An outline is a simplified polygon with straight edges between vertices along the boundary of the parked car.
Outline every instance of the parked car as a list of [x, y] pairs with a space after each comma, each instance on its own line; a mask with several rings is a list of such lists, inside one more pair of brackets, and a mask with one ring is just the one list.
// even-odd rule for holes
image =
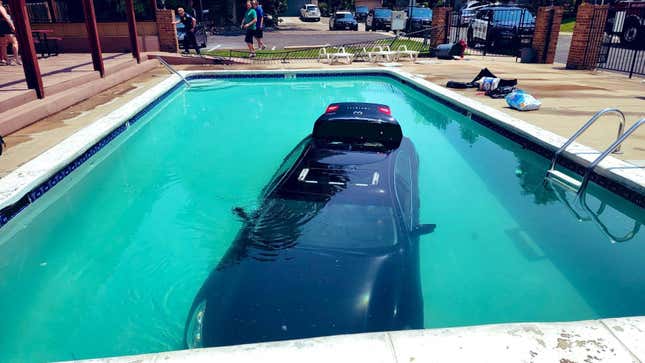
[[312, 135], [307, 137], [290, 152], [262, 192], [258, 211], [248, 213], [239, 208], [234, 209], [244, 222], [231, 246], [197, 293], [187, 318], [184, 338], [187, 348], [232, 345], [342, 334], [423, 328], [423, 310], [419, 266], [419, 236], [434, 231], [435, 225], [419, 225], [418, 157], [412, 142], [404, 136], [387, 105], [360, 103], [337, 103], [329, 105], [326, 111], [315, 123]]
[[475, 17], [471, 22], [468, 29], [467, 34], [468, 45], [473, 48], [479, 44], [485, 44], [490, 48], [494, 48], [512, 50], [516, 50], [522, 47], [530, 47], [535, 29], [535, 18], [529, 10], [524, 8], [511, 6], [487, 6], [478, 10]]
[[329, 22], [329, 30], [351, 30], [358, 31], [358, 23], [350, 11], [337, 11], [330, 17]]
[[321, 14], [319, 9], [317, 5], [311, 4], [305, 4], [300, 10], [300, 18], [302, 21], [306, 21], [310, 20], [313, 21], [320, 21]]
[[483, 7], [488, 6], [487, 4], [479, 1], [470, 1], [459, 11], [460, 19], [460, 23], [463, 27], [463, 25], [469, 25], [472, 20], [474, 19], [476, 14], [479, 9]]
[[[195, 31], [195, 36], [197, 43], [198, 47], [202, 48], [206, 47], [207, 41], [207, 35], [205, 27], [202, 23], [197, 23]], [[184, 48], [184, 39], [186, 32], [185, 27], [183, 23], [179, 22], [176, 26], [177, 35], [179, 43], [180, 48]], [[178, 16], [175, 20], [179, 20]]]
[[408, 9], [409, 13], [406, 23], [406, 29], [410, 32], [414, 32], [422, 30], [431, 28], [432, 22], [432, 9], [423, 7], [412, 7]]
[[365, 22], [366, 19], [369, 12], [369, 8], [366, 6], [356, 6], [355, 9], [354, 15], [357, 21], [360, 22]]
[[630, 48], [634, 48], [645, 49], [645, 1], [620, 1], [610, 6], [607, 18], [606, 27], [607, 34], [619, 36], [621, 45]]
[[392, 18], [392, 10], [385, 8], [377, 8], [369, 11], [366, 20], [366, 25], [365, 30], [368, 31], [384, 30], [388, 31], [391, 30]]

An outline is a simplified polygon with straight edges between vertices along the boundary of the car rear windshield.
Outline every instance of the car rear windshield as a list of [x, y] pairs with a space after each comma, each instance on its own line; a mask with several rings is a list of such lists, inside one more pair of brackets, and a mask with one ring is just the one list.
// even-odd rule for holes
[[349, 19], [353, 19], [353, 15], [349, 13], [340, 13], [342, 14], [337, 14], [337, 18]]
[[431, 18], [432, 16], [432, 10], [428, 8], [412, 8], [412, 17], [427, 18]]
[[249, 236], [252, 241], [269, 247], [273, 245], [295, 245], [328, 248], [359, 249], [388, 247], [397, 244], [397, 235], [393, 208], [388, 206], [339, 203], [320, 201], [299, 200], [278, 198], [272, 198], [267, 200], [250, 230]]
[[375, 9], [374, 14], [376, 17], [385, 18], [391, 18], [392, 12], [392, 10], [388, 9]]
[[368, 7], [366, 6], [357, 6], [356, 8], [356, 12], [358, 12], [365, 13], [369, 11]]

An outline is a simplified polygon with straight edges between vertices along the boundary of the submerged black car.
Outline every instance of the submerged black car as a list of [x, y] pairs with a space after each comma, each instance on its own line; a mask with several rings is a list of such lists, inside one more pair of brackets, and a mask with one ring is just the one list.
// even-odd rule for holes
[[331, 104], [315, 124], [313, 132], [292, 150], [262, 192], [259, 209], [251, 213], [235, 207], [233, 211], [244, 220], [243, 226], [227, 252], [200, 289], [191, 308], [186, 325], [185, 342], [189, 348], [230, 345], [350, 333], [422, 328], [423, 310], [419, 271], [419, 235], [433, 231], [435, 225], [420, 225], [417, 177], [418, 159], [413, 143], [403, 136], [400, 127], [385, 105], [358, 103]]

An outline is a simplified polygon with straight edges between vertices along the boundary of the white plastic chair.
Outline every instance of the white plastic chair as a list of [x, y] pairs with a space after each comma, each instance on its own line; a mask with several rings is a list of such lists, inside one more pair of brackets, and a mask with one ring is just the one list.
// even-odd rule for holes
[[341, 59], [345, 59], [347, 64], [351, 64], [355, 55], [346, 51], [344, 47], [338, 47], [336, 52], [328, 52], [326, 48], [321, 48], [319, 52], [318, 59], [319, 62], [324, 59], [329, 60], [329, 64], [333, 64], [335, 61], [339, 61]]
[[417, 60], [419, 53], [418, 51], [410, 50], [409, 51], [406, 45], [401, 45], [398, 47], [397, 54], [398, 52], [398, 57], [400, 60], [402, 56], [407, 57], [408, 57], [410, 61], [415, 62]]

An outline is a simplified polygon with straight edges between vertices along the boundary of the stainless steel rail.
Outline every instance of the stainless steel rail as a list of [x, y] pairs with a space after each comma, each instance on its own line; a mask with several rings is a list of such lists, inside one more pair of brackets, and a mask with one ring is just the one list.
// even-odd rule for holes
[[190, 82], [178, 72], [163, 59], [162, 57], [158, 56], [157, 58], [160, 62], [163, 65], [171, 72], [180, 77], [183, 82], [184, 82], [189, 89], [191, 86]]

